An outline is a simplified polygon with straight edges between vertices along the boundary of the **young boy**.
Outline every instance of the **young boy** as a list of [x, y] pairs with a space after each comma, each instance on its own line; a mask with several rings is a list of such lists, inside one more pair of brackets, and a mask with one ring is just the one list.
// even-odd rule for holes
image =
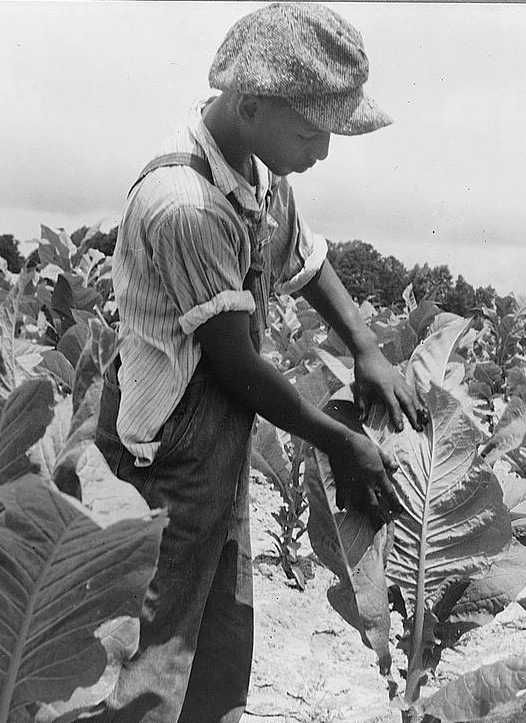
[[419, 429], [419, 412], [401, 376], [387, 362], [327, 260], [325, 239], [311, 232], [298, 212], [286, 175], [308, 169], [327, 156], [331, 132], [346, 135], [371, 132], [392, 122], [363, 91], [369, 68], [360, 34], [336, 13], [320, 5], [276, 3], [242, 18], [229, 32], [213, 62], [208, 80], [221, 93], [204, 104], [194, 123], [177, 133], [140, 175], [129, 196], [114, 255], [114, 283], [124, 341], [119, 361], [105, 382], [97, 440], [115, 474], [135, 485], [152, 507], [167, 507], [171, 519], [162, 541], [158, 571], [144, 605], [140, 651], [121, 677], [105, 720], [198, 723], [234, 723], [240, 720], [246, 702], [252, 651], [252, 592], [247, 490], [251, 430], [255, 412], [329, 454], [341, 500], [364, 508], [375, 520], [400, 510], [378, 449], [362, 435], [354, 433], [300, 398], [294, 387], [258, 354], [271, 289], [301, 293], [339, 334], [354, 354], [357, 389], [365, 406], [375, 398], [384, 401], [397, 428], [402, 428], [402, 413]]

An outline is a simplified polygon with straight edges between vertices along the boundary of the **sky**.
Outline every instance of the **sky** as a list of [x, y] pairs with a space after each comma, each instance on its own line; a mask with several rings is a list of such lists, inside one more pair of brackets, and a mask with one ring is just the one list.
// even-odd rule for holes
[[[526, 4], [368, 3], [326, 3], [354, 24], [362, 33], [371, 68], [365, 90], [396, 120], [392, 126], [360, 137], [332, 136], [330, 156], [307, 172], [290, 176], [301, 212], [312, 228], [334, 241], [360, 239], [411, 267], [414, 263], [447, 264], [454, 275], [462, 274], [473, 286], [491, 284], [501, 293], [526, 291], [526, 204], [524, 199], [526, 106]], [[162, 139], [187, 118], [189, 107], [211, 94], [207, 80], [210, 63], [227, 30], [237, 19], [265, 3], [235, 2], [0, 2], [0, 233], [13, 233], [21, 242], [38, 237], [40, 224], [64, 227], [69, 233], [82, 225], [120, 216], [127, 190], [142, 166], [153, 156]]]

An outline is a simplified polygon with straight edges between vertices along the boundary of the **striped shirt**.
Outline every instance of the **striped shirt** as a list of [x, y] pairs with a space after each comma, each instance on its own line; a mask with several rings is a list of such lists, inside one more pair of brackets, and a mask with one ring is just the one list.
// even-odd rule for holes
[[[297, 291], [309, 282], [322, 265], [328, 249], [324, 238], [311, 232], [296, 208], [292, 191], [286, 179], [273, 176], [258, 159], [253, 158], [257, 184], [255, 188], [228, 164], [197, 112], [193, 121], [166, 140], [158, 155], [179, 152], [195, 154], [207, 160], [212, 172], [214, 185], [186, 166], [162, 167], [148, 174], [130, 193], [119, 228], [113, 263], [113, 280], [123, 339], [119, 377], [121, 400], [117, 422], [117, 431], [122, 442], [135, 457], [137, 466], [151, 465], [160, 443], [155, 437], [181, 398], [201, 357], [201, 348], [194, 332], [200, 325], [221, 312], [237, 310], [253, 313], [256, 306], [251, 292], [242, 288], [250, 263], [250, 243], [245, 214], [259, 213], [268, 191], [270, 198], [266, 219], [268, 227], [274, 288], [283, 294]], [[234, 193], [239, 207], [237, 212], [225, 196]]]

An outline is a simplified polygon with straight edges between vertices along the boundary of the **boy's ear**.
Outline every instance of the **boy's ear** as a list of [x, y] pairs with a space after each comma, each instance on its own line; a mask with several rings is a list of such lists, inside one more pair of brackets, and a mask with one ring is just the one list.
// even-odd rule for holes
[[250, 94], [242, 94], [239, 95], [237, 103], [237, 108], [236, 108], [239, 118], [246, 123], [252, 123], [257, 117], [260, 106], [261, 100], [258, 96]]

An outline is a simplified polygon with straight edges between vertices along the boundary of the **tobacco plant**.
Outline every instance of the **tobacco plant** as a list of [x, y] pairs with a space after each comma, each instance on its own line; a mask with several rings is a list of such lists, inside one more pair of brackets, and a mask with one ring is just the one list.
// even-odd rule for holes
[[93, 442], [102, 377], [118, 349], [118, 337], [98, 312], [95, 304], [103, 298], [88, 285], [94, 281], [93, 256], [86, 252], [73, 263], [75, 252], [65, 235], [45, 228], [38, 269], [24, 270], [18, 278], [3, 277], [0, 305], [0, 720], [8, 722], [74, 720], [106, 699], [115, 686], [123, 662], [137, 651], [139, 635], [139, 614], [148, 583], [155, 572], [162, 529], [166, 522], [165, 513], [150, 511], [133, 487], [115, 478]]
[[[319, 558], [336, 573], [340, 581], [328, 591], [329, 602], [361, 633], [363, 641], [377, 652], [381, 671], [388, 680], [391, 698], [403, 711], [403, 720], [410, 721], [438, 719], [444, 721], [474, 720], [496, 714], [504, 701], [509, 704], [526, 685], [526, 658], [507, 660], [484, 667], [455, 681], [428, 698], [421, 698], [422, 687], [439, 662], [443, 647], [454, 644], [463, 631], [489, 620], [526, 586], [526, 549], [513, 540], [511, 520], [499, 481], [487, 461], [480, 454], [488, 440], [462, 407], [466, 397], [463, 367], [455, 352], [470, 327], [469, 320], [449, 317], [436, 319], [435, 330], [413, 353], [405, 371], [406, 382], [428, 406], [430, 422], [420, 434], [407, 425], [403, 432], [395, 434], [384, 411], [374, 407], [362, 431], [380, 445], [388, 447], [400, 466], [392, 479], [404, 510], [397, 521], [376, 531], [359, 511], [336, 511], [334, 485], [327, 459], [313, 449], [308, 457], [305, 478], [310, 503], [309, 533], [312, 545]], [[404, 620], [404, 632], [398, 644], [407, 657], [403, 699], [391, 674], [391, 653], [389, 645], [390, 599]], [[360, 422], [351, 400], [335, 399], [326, 410], [355, 428]], [[469, 686], [469, 695], [462, 694], [462, 686]]]

